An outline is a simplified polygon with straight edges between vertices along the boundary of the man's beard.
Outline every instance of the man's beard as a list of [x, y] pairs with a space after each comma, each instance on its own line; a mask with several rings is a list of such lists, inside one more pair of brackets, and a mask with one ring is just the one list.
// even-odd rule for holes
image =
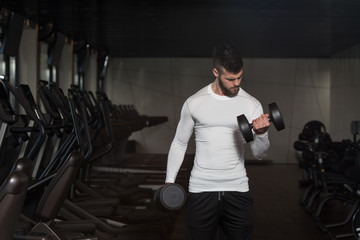
[[233, 87], [229, 89], [224, 86], [222, 80], [221, 81], [221, 76], [219, 76], [219, 85], [221, 89], [224, 94], [225, 95], [229, 97], [233, 97], [237, 95], [239, 91], [239, 87]]

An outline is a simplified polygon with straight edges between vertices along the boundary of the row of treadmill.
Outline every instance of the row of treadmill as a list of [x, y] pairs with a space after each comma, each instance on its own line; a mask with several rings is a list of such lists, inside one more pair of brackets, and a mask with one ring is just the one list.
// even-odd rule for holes
[[[140, 115], [132, 105], [113, 105], [105, 93], [84, 91], [73, 85], [66, 92], [52, 84], [41, 81], [38, 91], [39, 101], [35, 100], [28, 85], [13, 86], [5, 76], [0, 76], [0, 125], [0, 240], [16, 239], [45, 240], [86, 239], [91, 240], [102, 239], [107, 240], [168, 239], [177, 215], [177, 211], [164, 211], [155, 206], [153, 198], [155, 190], [163, 185], [165, 177], [166, 160], [164, 156], [153, 154], [139, 154], [127, 151], [132, 148], [127, 139], [135, 132], [167, 122], [167, 116], [154, 116]], [[192, 162], [185, 161], [179, 173], [178, 182], [186, 189]]]
[[309, 121], [304, 127], [297, 140], [294, 145], [297, 155], [299, 166], [303, 171], [303, 178], [299, 181], [301, 186], [305, 189], [302, 197], [299, 202], [304, 208], [313, 218], [314, 222], [321, 231], [328, 235], [330, 239], [360, 239], [360, 215], [359, 211], [360, 203], [360, 143], [357, 139], [360, 123], [356, 121], [351, 122], [351, 131], [353, 135], [353, 139], [346, 139], [337, 142], [332, 140], [330, 136], [326, 131], [325, 125], [319, 121]]

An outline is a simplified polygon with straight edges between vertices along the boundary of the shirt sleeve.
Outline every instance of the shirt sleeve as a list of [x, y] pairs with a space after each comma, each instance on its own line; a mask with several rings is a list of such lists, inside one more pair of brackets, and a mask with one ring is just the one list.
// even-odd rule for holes
[[[270, 146], [270, 143], [268, 137], [268, 132], [266, 132], [263, 134], [258, 135], [253, 132], [254, 138], [254, 141], [250, 142], [250, 145], [252, 153], [255, 158], [260, 160], [265, 158], [267, 156], [267, 152]], [[257, 118], [263, 114], [263, 110], [261, 105], [260, 103], [258, 107], [257, 107], [252, 115], [251, 120], [252, 122], [252, 120]]]
[[170, 147], [167, 163], [166, 179], [165, 182], [174, 183], [177, 176], [179, 170], [184, 159], [185, 152], [186, 152], [189, 140], [193, 132], [194, 125], [194, 121], [192, 117], [188, 106], [186, 101], [182, 108], [181, 113], [180, 120], [178, 124], [175, 136]]

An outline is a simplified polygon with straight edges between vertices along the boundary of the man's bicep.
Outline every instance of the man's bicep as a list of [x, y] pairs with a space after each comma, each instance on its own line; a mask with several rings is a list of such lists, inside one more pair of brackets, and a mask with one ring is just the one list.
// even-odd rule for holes
[[180, 119], [177, 128], [175, 137], [174, 141], [175, 140], [184, 144], [188, 142], [193, 132], [194, 125], [195, 123], [193, 119], [187, 103], [186, 102], [183, 106], [181, 113]]

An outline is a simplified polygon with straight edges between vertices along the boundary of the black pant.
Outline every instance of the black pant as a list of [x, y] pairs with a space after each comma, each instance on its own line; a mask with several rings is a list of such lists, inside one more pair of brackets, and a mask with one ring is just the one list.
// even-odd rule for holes
[[187, 201], [187, 240], [212, 240], [216, 238], [218, 229], [220, 233], [220, 239], [233, 240], [251, 240], [253, 227], [253, 201], [250, 192], [205, 192], [201, 193], [189, 193]]

